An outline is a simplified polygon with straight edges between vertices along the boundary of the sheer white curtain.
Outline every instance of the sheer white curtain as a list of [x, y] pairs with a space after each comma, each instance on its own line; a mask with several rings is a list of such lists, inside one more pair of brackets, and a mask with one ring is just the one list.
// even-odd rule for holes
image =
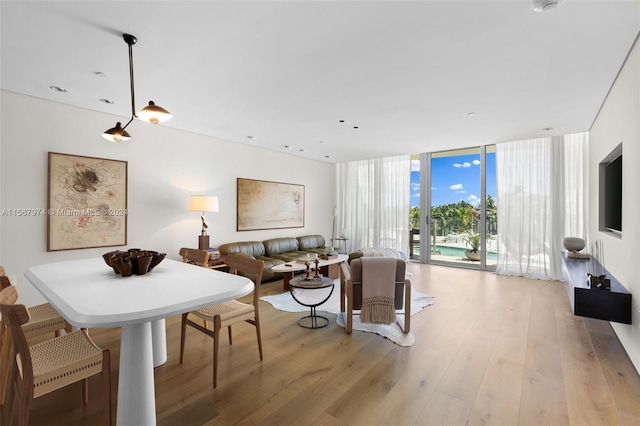
[[363, 247], [383, 247], [392, 248], [408, 254], [410, 194], [410, 155], [337, 164], [337, 202], [335, 236], [348, 238], [347, 245], [351, 252]]
[[565, 236], [572, 236], [584, 238], [588, 250], [589, 244], [588, 228], [589, 224], [589, 162], [588, 133], [579, 133], [563, 136], [563, 151], [565, 164], [564, 171], [564, 218]]
[[562, 239], [566, 236], [575, 236], [587, 239], [588, 215], [588, 133], [581, 133], [562, 137], [545, 138], [498, 144], [496, 146], [497, 203], [498, 217], [498, 262], [496, 270], [498, 274], [523, 276], [528, 278], [562, 280], [561, 263]]

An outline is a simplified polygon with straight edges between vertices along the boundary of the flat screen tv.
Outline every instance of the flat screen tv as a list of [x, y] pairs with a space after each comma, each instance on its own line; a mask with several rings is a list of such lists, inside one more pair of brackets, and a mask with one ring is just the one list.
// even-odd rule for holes
[[604, 169], [605, 173], [604, 192], [604, 225], [607, 230], [618, 233], [622, 233], [622, 154], [605, 165]]

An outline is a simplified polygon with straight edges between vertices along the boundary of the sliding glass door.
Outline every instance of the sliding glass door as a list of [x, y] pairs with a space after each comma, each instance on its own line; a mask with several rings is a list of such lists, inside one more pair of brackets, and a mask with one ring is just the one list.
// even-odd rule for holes
[[432, 263], [486, 269], [495, 268], [497, 258], [495, 236], [497, 232], [495, 187], [495, 146], [483, 146], [435, 153], [425, 153], [414, 157], [412, 162], [411, 215], [411, 259], [426, 263]]

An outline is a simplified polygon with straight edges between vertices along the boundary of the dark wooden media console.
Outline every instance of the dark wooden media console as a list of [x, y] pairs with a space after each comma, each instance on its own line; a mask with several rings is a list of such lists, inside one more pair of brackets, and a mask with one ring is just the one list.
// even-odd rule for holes
[[615, 277], [605, 270], [607, 277], [611, 282], [611, 290], [605, 290], [591, 287], [588, 278], [590, 259], [583, 259], [569, 258], [566, 252], [563, 252], [563, 276], [572, 310], [575, 315], [628, 324], [632, 323], [631, 301], [632, 295]]

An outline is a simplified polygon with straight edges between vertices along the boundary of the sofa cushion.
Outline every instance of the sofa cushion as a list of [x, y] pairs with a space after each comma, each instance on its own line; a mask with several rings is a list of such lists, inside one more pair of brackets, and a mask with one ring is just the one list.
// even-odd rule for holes
[[325, 240], [323, 236], [319, 235], [308, 235], [304, 236], [297, 237], [299, 244], [299, 250], [304, 251], [312, 251], [315, 249], [324, 249], [325, 245]]
[[268, 239], [262, 242], [264, 246], [266, 256], [270, 257], [274, 257], [276, 255], [285, 253], [298, 252], [299, 248], [299, 244], [297, 239], [292, 237], [285, 237], [281, 238]]
[[237, 253], [242, 253], [247, 254], [253, 256], [257, 258], [265, 255], [265, 247], [261, 242], [257, 241], [247, 241], [245, 242], [237, 242], [224, 244], [219, 246], [218, 249], [222, 255]]
[[256, 256], [257, 259], [264, 261], [263, 282], [270, 281], [282, 278], [282, 273], [276, 273], [272, 271], [273, 266], [285, 263], [283, 260], [268, 257], [264, 256]]
[[293, 262], [300, 258], [305, 258], [306, 256], [312, 254], [308, 252], [297, 251], [295, 252], [291, 252], [274, 254], [269, 258], [277, 259], [281, 260], [286, 263]]

